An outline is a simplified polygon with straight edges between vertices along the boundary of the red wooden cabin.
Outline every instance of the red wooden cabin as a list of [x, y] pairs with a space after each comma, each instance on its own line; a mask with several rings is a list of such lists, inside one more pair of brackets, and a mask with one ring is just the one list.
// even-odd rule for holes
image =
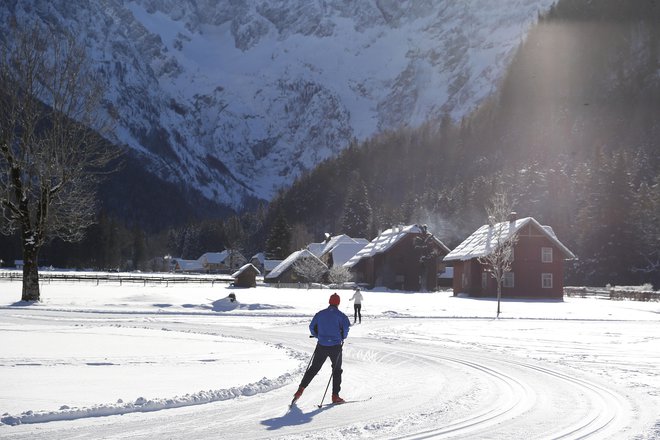
[[349, 268], [354, 275], [356, 282], [366, 284], [372, 287], [380, 286], [396, 290], [417, 291], [421, 290], [434, 291], [437, 287], [437, 275], [443, 268], [442, 258], [450, 251], [441, 241], [427, 231], [425, 226], [411, 225], [400, 226], [386, 230], [373, 240], [348, 261], [344, 266]]
[[502, 287], [502, 297], [523, 298], [563, 299], [564, 260], [576, 258], [574, 254], [558, 240], [550, 226], [543, 226], [531, 217], [520, 219], [513, 217], [507, 222], [482, 226], [453, 250], [444, 258], [445, 262], [453, 263], [454, 271], [453, 289], [455, 296], [461, 293], [476, 297], [497, 297], [497, 283], [490, 273], [487, 265], [480, 260], [488, 254], [488, 250], [495, 247], [493, 230], [505, 230], [506, 237], [498, 237], [500, 243], [511, 237], [517, 237], [513, 250], [513, 259], [510, 272], [505, 275]]

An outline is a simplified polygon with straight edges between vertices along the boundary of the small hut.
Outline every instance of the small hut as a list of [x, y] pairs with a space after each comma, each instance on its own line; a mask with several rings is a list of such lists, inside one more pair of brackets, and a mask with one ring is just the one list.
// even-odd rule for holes
[[256, 276], [260, 275], [260, 271], [251, 263], [246, 263], [248, 264], [243, 265], [239, 270], [232, 274], [232, 276], [234, 279], [234, 286], [239, 287], [256, 287]]

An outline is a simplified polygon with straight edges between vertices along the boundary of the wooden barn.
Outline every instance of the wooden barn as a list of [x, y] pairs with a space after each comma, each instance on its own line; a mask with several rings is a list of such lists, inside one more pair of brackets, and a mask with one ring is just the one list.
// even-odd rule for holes
[[383, 232], [343, 265], [353, 272], [356, 283], [366, 284], [373, 288], [382, 286], [395, 290], [418, 291], [434, 291], [437, 287], [438, 273], [444, 270], [443, 258], [450, 250], [423, 226], [415, 225], [392, 227]]
[[237, 270], [245, 264], [247, 263], [247, 259], [239, 252], [235, 250], [225, 250], [221, 252], [208, 252], [199, 257], [198, 261], [203, 265], [205, 271], [209, 273], [230, 273]]
[[[482, 259], [490, 253], [497, 245], [496, 236], [500, 243], [512, 237], [516, 240], [513, 249], [513, 258], [510, 272], [506, 273], [502, 287], [502, 297], [517, 298], [563, 299], [564, 260], [577, 258], [564, 244], [559, 241], [551, 227], [542, 225], [532, 217], [518, 219], [513, 215], [508, 221], [495, 224], [482, 226], [453, 250], [444, 258], [444, 262], [452, 262], [454, 267], [453, 290], [455, 295], [462, 294], [477, 297], [497, 297], [497, 284]], [[505, 231], [498, 235], [492, 231]]]
[[303, 249], [292, 253], [286, 259], [281, 262], [264, 277], [264, 281], [268, 283], [284, 283], [288, 284], [295, 283], [305, 283], [317, 281], [318, 280], [308, 279], [302, 274], [296, 272], [296, 265], [299, 264], [307, 268], [310, 273], [315, 272], [321, 274], [325, 273], [328, 269], [326, 265], [307, 249]]
[[260, 275], [260, 271], [253, 265], [248, 263], [243, 266], [237, 271], [231, 275], [234, 280], [234, 286], [239, 287], [256, 287], [256, 277]]

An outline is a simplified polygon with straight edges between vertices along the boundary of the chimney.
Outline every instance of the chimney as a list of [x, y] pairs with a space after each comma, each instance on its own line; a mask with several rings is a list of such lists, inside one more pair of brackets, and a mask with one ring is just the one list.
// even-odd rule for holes
[[518, 217], [517, 216], [517, 212], [513, 211], [509, 214], [508, 219], [509, 222], [514, 222], [516, 221]]

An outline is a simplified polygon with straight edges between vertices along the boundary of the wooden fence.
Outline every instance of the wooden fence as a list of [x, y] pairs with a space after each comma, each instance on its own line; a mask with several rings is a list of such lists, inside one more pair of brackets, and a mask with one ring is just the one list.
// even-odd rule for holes
[[593, 297], [601, 299], [616, 300], [652, 301], [660, 301], [660, 292], [644, 290], [621, 289], [607, 288], [573, 287], [564, 287], [564, 294], [569, 297], [580, 297], [584, 298], [589, 297]]
[[[166, 286], [177, 284], [211, 284], [212, 286], [216, 283], [228, 284], [234, 281], [230, 276], [206, 276], [202, 275], [196, 276], [178, 276], [174, 274], [142, 274], [114, 273], [83, 273], [79, 272], [65, 273], [60, 273], [40, 272], [39, 275], [40, 282], [50, 283], [53, 282], [90, 282], [98, 285], [102, 283], [115, 283], [121, 286], [125, 283], [130, 285], [141, 284], [145, 286], [149, 284], [165, 285]], [[0, 271], [0, 281], [4, 280], [22, 282], [22, 272], [16, 271]]]
[[322, 284], [316, 283], [282, 283], [279, 282], [275, 283], [267, 283], [270, 287], [279, 288], [288, 288], [309, 289], [321, 289], [328, 288], [328, 286]]

